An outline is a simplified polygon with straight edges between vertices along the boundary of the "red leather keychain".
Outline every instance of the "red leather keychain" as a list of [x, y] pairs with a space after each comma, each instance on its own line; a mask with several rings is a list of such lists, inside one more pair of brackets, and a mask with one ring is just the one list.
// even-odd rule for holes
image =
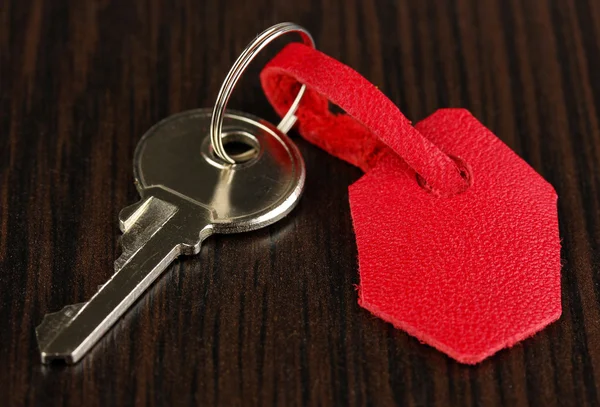
[[[288, 111], [302, 83], [308, 86], [297, 113], [299, 132], [303, 137], [334, 155], [363, 169], [367, 173], [349, 188], [350, 205], [357, 242], [360, 278], [359, 304], [374, 314], [461, 362], [473, 364], [533, 334], [559, 318], [561, 311], [560, 275], [560, 244], [555, 191], [553, 187], [465, 109], [441, 109], [413, 127], [392, 102], [357, 72], [320, 52], [301, 44], [289, 44], [261, 72], [261, 83], [268, 98], [280, 116]], [[336, 114], [329, 111], [329, 101], [341, 107], [346, 113]]]

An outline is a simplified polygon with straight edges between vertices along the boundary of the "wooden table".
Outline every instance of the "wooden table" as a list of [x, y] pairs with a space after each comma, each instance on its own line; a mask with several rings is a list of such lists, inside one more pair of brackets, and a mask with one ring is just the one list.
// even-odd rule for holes
[[[592, 0], [314, 1], [213, 0], [179, 1], [3, 0], [0, 9], [0, 404], [52, 406], [178, 405], [266, 405], [541, 406], [600, 406], [600, 42], [600, 2]], [[357, 256], [346, 190], [362, 173], [295, 136], [308, 168], [306, 191], [298, 208], [286, 220], [258, 232], [209, 238], [198, 256], [178, 260], [85, 359], [76, 366], [41, 366], [34, 331], [45, 313], [88, 299], [109, 276], [119, 250], [118, 211], [138, 199], [132, 176], [132, 154], [139, 137], [159, 119], [186, 109], [212, 106], [224, 75], [238, 54], [257, 33], [276, 22], [292, 20], [311, 30], [321, 50], [356, 69], [379, 87], [415, 122], [442, 107], [465, 107], [554, 185], [559, 195], [560, 230], [563, 243], [563, 314], [558, 322], [529, 339], [473, 367], [461, 365], [357, 306]], [[276, 122], [277, 118], [261, 92], [257, 76], [263, 64], [280, 49], [280, 44], [271, 46], [247, 72], [229, 105]]]

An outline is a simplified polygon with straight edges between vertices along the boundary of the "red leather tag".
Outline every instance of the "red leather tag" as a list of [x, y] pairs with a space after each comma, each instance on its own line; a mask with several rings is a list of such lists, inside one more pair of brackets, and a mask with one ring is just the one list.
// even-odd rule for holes
[[[261, 73], [263, 89], [279, 114], [286, 112], [301, 83], [309, 87], [298, 112], [300, 134], [335, 155], [363, 168], [367, 173], [350, 188], [350, 204], [357, 241], [360, 274], [359, 303], [374, 314], [463, 363], [474, 363], [535, 333], [561, 315], [560, 272], [560, 247], [555, 190], [547, 182], [467, 111], [462, 109], [441, 109], [413, 127], [390, 101], [356, 72], [321, 53], [299, 44], [291, 44], [273, 59]], [[328, 111], [328, 99], [338, 104], [347, 114], [337, 115]]]

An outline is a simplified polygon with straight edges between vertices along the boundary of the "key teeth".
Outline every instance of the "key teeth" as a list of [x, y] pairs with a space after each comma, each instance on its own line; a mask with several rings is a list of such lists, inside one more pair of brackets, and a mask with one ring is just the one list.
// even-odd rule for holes
[[[124, 252], [115, 260], [114, 265], [114, 271], [115, 273], [125, 266], [125, 264], [129, 261], [133, 254], [128, 251], [126, 252], [124, 247]], [[103, 286], [101, 284], [100, 288]]]
[[135, 221], [135, 220], [148, 205], [151, 199], [143, 199], [138, 202], [134, 204], [128, 206], [122, 209], [119, 214], [119, 224], [120, 230], [124, 233], [128, 230]]
[[119, 216], [120, 220], [120, 227], [123, 232], [121, 239], [122, 253], [120, 257], [115, 261], [115, 272], [121, 269], [152, 237], [166, 222], [178, 212], [178, 207], [171, 203], [152, 196], [143, 200], [122, 210]]
[[79, 311], [86, 303], [85, 302], [66, 306], [58, 312], [46, 314], [40, 324], [36, 328], [36, 336], [39, 348], [43, 352], [44, 350], [58, 334], [63, 327], [67, 325], [75, 317]]

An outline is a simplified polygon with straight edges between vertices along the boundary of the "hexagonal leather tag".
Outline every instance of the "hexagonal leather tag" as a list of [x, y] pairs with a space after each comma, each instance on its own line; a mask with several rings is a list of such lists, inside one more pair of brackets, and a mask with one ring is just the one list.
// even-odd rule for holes
[[415, 182], [415, 174], [395, 155], [389, 154], [350, 188], [350, 202], [359, 255], [360, 284], [359, 303], [378, 316], [463, 363], [474, 363], [533, 334], [560, 317], [561, 310], [560, 273], [560, 251], [555, 190], [547, 182], [467, 111], [460, 109], [442, 109], [416, 125], [417, 129], [449, 155], [461, 158], [470, 168], [473, 183], [464, 193], [444, 198], [434, 196]]

